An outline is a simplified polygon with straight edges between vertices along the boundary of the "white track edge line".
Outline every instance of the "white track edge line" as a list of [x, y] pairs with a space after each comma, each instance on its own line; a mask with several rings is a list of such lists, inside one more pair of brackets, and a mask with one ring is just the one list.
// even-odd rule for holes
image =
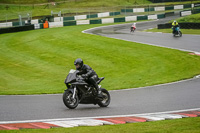
[[46, 119], [36, 120], [32, 120], [16, 121], [0, 121], [0, 124], [18, 123], [26, 123], [39, 122], [43, 122], [58, 121], [63, 121], [78, 120], [85, 120], [90, 119], [105, 118], [120, 117], [124, 117], [137, 116], [146, 115], [161, 114], [177, 113], [180, 112], [192, 111], [199, 110], [200, 112], [200, 108], [195, 108], [191, 109], [187, 109], [181, 110], [172, 111], [160, 112], [150, 113], [136, 114], [124, 115], [120, 115], [104, 116], [88, 117], [82, 117], [72, 118], [68, 118], [52, 119]]

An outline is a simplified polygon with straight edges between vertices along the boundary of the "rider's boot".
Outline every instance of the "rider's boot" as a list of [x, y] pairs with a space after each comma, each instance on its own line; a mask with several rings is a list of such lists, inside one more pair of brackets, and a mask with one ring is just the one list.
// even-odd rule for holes
[[[89, 78], [90, 83], [92, 84], [97, 91], [97, 98], [101, 98], [102, 100], [103, 97], [102, 92], [100, 87], [99, 89], [98, 83], [97, 85], [95, 78], [95, 74], [93, 77]], [[96, 78], [97, 78], [97, 77], [96, 76]]]
[[98, 85], [96, 83], [95, 87], [97, 90], [97, 97], [102, 99], [103, 97], [102, 92]]

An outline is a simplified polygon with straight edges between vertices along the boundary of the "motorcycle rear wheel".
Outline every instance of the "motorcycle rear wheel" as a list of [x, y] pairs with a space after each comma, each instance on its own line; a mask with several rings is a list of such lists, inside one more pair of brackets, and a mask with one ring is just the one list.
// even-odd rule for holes
[[106, 89], [102, 88], [101, 87], [103, 98], [103, 100], [100, 100], [98, 103], [99, 106], [102, 107], [106, 107], [110, 104], [111, 98], [109, 93]]
[[76, 94], [74, 100], [73, 98], [73, 93], [71, 91], [67, 90], [63, 93], [63, 101], [66, 107], [68, 107], [70, 109], [74, 109], [78, 106], [79, 100], [78, 96]]

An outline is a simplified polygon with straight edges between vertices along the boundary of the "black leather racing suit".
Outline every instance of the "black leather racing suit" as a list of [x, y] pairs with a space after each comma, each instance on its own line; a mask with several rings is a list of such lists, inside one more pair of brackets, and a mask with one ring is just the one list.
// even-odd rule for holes
[[85, 81], [92, 85], [97, 89], [98, 92], [99, 90], [99, 88], [97, 83], [96, 83], [98, 80], [98, 76], [94, 70], [89, 66], [85, 64], [84, 63], [82, 67], [78, 69], [79, 71], [79, 73], [77, 74], [83, 75], [81, 76], [87, 80]]

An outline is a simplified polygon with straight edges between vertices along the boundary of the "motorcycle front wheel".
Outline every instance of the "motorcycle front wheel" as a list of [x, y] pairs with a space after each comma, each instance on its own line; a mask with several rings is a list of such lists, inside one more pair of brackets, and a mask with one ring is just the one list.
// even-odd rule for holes
[[179, 36], [182, 37], [182, 33], [183, 32], [179, 31]]
[[67, 90], [63, 93], [63, 101], [66, 107], [68, 107], [70, 109], [74, 109], [78, 106], [79, 100], [78, 96], [75, 94], [75, 98], [73, 98], [73, 93], [71, 91]]
[[103, 98], [103, 99], [98, 102], [98, 105], [101, 107], [106, 107], [110, 104], [111, 98], [109, 93], [106, 89], [102, 88], [101, 87]]

